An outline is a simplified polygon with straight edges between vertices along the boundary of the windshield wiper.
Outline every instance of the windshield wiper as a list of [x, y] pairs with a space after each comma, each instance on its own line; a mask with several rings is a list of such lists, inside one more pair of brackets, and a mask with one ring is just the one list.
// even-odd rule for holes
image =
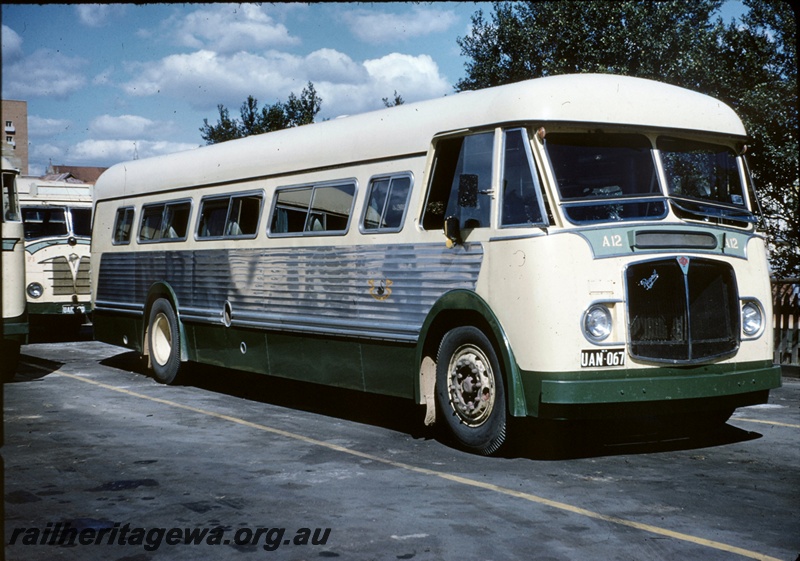
[[711, 203], [678, 199], [670, 196], [670, 202], [681, 211], [689, 214], [706, 218], [711, 218], [749, 223], [754, 225], [757, 221], [756, 216], [746, 209], [731, 208], [726, 206], [719, 206]]

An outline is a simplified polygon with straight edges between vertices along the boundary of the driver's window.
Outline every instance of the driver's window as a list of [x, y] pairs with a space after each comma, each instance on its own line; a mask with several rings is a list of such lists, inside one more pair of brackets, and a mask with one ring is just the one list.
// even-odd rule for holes
[[455, 138], [444, 139], [437, 142], [434, 167], [423, 220], [423, 228], [431, 230], [443, 228], [445, 218], [453, 216], [458, 218], [461, 229], [485, 228], [490, 226], [492, 195], [491, 191], [494, 132], [488, 132]]

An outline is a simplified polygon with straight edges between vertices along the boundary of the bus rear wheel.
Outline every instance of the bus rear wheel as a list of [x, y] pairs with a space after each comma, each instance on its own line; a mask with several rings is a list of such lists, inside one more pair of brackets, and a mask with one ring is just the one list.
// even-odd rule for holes
[[159, 382], [165, 384], [171, 384], [176, 381], [181, 365], [179, 335], [177, 317], [172, 305], [168, 300], [161, 298], [154, 302], [149, 315], [148, 340], [148, 346], [154, 378]]
[[498, 360], [490, 341], [479, 329], [472, 327], [459, 327], [447, 332], [442, 341], [438, 352], [436, 379], [436, 399], [441, 419], [446, 423], [449, 432], [459, 446], [469, 451], [483, 455], [491, 455], [501, 447], [506, 437], [506, 407], [504, 387]]

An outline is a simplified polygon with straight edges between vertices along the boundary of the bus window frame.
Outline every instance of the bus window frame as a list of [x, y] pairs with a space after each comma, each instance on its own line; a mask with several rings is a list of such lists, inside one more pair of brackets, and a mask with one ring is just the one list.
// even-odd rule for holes
[[[531, 145], [531, 138], [528, 127], [511, 127], [502, 129], [502, 145], [500, 151], [500, 161], [499, 165], [500, 179], [500, 192], [497, 202], [499, 216], [497, 229], [545, 227], [550, 225], [546, 203], [546, 195], [543, 188], [543, 184], [539, 168], [536, 163]], [[522, 142], [530, 171], [534, 189], [537, 197], [537, 202], [541, 219], [539, 222], [504, 223], [504, 212], [506, 189], [506, 150], [508, 134], [518, 130], [522, 136]]]
[[[403, 172], [380, 174], [371, 177], [369, 181], [364, 200], [363, 208], [359, 222], [359, 231], [363, 234], [376, 234], [397, 233], [403, 230], [411, 202], [411, 198], [414, 188], [414, 174], [410, 171]], [[409, 182], [408, 191], [405, 198], [405, 203], [398, 227], [384, 227], [379, 225], [373, 228], [367, 227], [365, 223], [370, 206], [370, 199], [376, 182], [383, 180], [389, 180], [389, 185], [383, 210], [380, 219], [384, 218], [386, 213], [386, 207], [391, 197], [392, 189], [392, 184], [395, 180], [408, 178]]]
[[[343, 236], [347, 235], [350, 229], [353, 218], [353, 213], [359, 192], [358, 180], [354, 177], [346, 179], [307, 183], [276, 187], [273, 193], [269, 216], [267, 221], [266, 232], [268, 238], [306, 237]], [[352, 186], [353, 190], [347, 217], [347, 222], [343, 230], [308, 230], [309, 218], [314, 212], [314, 201], [317, 190], [321, 188], [341, 187]], [[278, 204], [279, 195], [284, 192], [303, 189], [310, 190], [309, 204], [305, 211], [306, 216], [302, 231], [280, 232], [274, 232], [272, 228]]]
[[[194, 231], [194, 240], [201, 242], [215, 241], [233, 239], [255, 239], [260, 231], [264, 207], [265, 193], [263, 189], [258, 190], [238, 191], [232, 193], [208, 195], [201, 198]], [[255, 231], [251, 234], [231, 234], [227, 233], [230, 226], [230, 222], [232, 206], [234, 199], [243, 199], [250, 197], [257, 197], [259, 201], [258, 216]], [[221, 201], [227, 199], [228, 202], [222, 235], [201, 235], [200, 232], [203, 216], [203, 211], [205, 203], [213, 201]]]
[[[116, 246], [123, 245], [129, 245], [133, 236], [133, 232], [136, 221], [136, 208], [133, 204], [128, 206], [118, 207], [116, 210], [114, 223], [111, 231], [112, 245]], [[118, 241], [116, 235], [119, 225], [119, 221], [121, 214], [127, 213], [129, 210], [131, 214], [130, 228], [125, 239]]]
[[[142, 205], [139, 215], [139, 228], [137, 234], [137, 243], [145, 245], [157, 243], [168, 243], [183, 242], [188, 239], [189, 231], [192, 221], [193, 199], [189, 198], [184, 198], [175, 200], [161, 201]], [[181, 237], [163, 237], [164, 221], [167, 210], [170, 206], [177, 206], [183, 204], [188, 204], [188, 213], [185, 234]], [[161, 218], [159, 225], [159, 237], [151, 239], [142, 239], [142, 231], [147, 208], [163, 206]]]

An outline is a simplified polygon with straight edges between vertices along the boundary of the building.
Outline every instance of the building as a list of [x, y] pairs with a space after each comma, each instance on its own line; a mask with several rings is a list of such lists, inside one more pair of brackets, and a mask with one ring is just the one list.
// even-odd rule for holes
[[1, 117], [4, 124], [4, 133], [2, 139], [2, 155], [10, 160], [13, 165], [19, 168], [21, 174], [28, 175], [28, 117], [26, 101], [2, 100]]
[[51, 180], [64, 180], [68, 178], [74, 178], [85, 183], [94, 184], [99, 177], [107, 168], [103, 167], [79, 166], [55, 165], [51, 164], [48, 168], [44, 178]]

